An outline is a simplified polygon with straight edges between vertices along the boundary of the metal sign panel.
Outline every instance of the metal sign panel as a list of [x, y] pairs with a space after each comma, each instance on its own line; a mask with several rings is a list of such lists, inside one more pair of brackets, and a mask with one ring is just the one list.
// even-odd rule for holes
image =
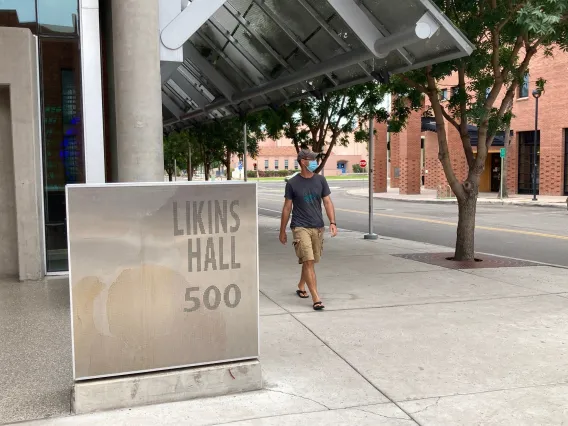
[[258, 240], [256, 183], [157, 183], [140, 184], [69, 185], [66, 190], [67, 200], [74, 377], [80, 380], [256, 358], [259, 354], [259, 335]]

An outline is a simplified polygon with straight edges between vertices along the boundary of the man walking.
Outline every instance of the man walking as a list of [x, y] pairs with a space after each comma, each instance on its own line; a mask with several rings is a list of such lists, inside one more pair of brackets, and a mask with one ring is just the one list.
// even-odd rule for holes
[[302, 271], [297, 293], [300, 298], [309, 298], [305, 288], [306, 283], [312, 297], [314, 310], [321, 310], [325, 307], [320, 299], [317, 288], [317, 282], [314, 265], [319, 262], [322, 256], [325, 227], [322, 212], [322, 201], [330, 223], [330, 232], [332, 237], [337, 236], [337, 230], [334, 207], [330, 197], [331, 192], [325, 177], [314, 173], [318, 166], [317, 159], [317, 154], [308, 149], [302, 149], [298, 155], [298, 162], [302, 171], [287, 182], [285, 192], [285, 200], [281, 218], [280, 241], [284, 246], [287, 242], [286, 228], [292, 212], [291, 228], [293, 233], [293, 245], [297, 256], [302, 267]]

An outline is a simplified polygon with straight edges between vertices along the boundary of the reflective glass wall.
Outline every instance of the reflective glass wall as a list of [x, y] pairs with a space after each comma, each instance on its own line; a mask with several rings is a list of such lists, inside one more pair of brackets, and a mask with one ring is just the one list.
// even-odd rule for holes
[[43, 159], [44, 163], [44, 180], [47, 268], [48, 272], [68, 271], [66, 228], [65, 185], [69, 183], [81, 183], [85, 181], [81, 107], [81, 77], [78, 23], [79, 21], [78, 0], [0, 0], [0, 26], [29, 28], [39, 39], [39, 50], [41, 93]]

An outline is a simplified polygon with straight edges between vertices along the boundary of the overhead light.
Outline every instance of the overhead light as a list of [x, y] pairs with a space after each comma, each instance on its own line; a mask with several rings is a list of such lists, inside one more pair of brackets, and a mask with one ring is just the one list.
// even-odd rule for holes
[[415, 26], [408, 29], [377, 40], [374, 45], [375, 55], [380, 58], [383, 58], [389, 55], [391, 51], [410, 45], [418, 41], [429, 39], [439, 30], [440, 25], [427, 11], [418, 21]]

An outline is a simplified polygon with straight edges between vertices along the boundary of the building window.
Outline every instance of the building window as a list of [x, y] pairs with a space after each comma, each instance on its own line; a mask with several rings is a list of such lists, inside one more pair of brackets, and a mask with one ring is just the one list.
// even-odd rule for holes
[[442, 89], [440, 95], [440, 99], [441, 101], [445, 101], [448, 100], [448, 89]]
[[299, 170], [299, 164], [297, 160], [294, 160], [294, 168], [295, 170]]
[[[533, 190], [532, 187], [532, 175], [534, 160], [534, 131], [528, 131], [526, 132], [518, 132], [518, 142], [519, 146], [518, 151], [518, 194], [531, 194]], [[539, 190], [540, 146], [540, 130], [537, 135], [537, 157], [536, 161], [537, 165], [536, 186], [537, 194]]]
[[65, 38], [53, 39], [40, 37], [41, 76], [42, 80], [41, 91], [42, 98], [44, 183], [47, 268], [49, 272], [68, 271], [66, 223], [65, 184], [84, 183], [85, 179], [81, 108], [81, 84], [79, 42], [77, 38]]
[[525, 73], [524, 77], [523, 82], [519, 87], [518, 96], [519, 99], [524, 98], [528, 98], [529, 94], [529, 80], [530, 78], [528, 73]]
[[264, 163], [265, 170], [268, 170], [269, 168], [269, 160], [265, 160]]
[[18, 27], [27, 28], [31, 30], [33, 34], [37, 34], [38, 30], [37, 27], [36, 0], [14, 0], [10, 1], [0, 0], [0, 27]]
[[78, 23], [79, 19], [78, 4], [78, 0], [37, 0], [37, 11], [40, 33], [47, 35], [67, 35], [78, 34]]
[[289, 170], [289, 160], [285, 159], [287, 160], [284, 160], [284, 166], [285, 170]]
[[485, 92], [485, 94], [486, 100], [488, 98], [491, 92], [492, 88], [487, 88]]
[[279, 170], [279, 160], [275, 160], [274, 162], [274, 166], [275, 170]]
[[258, 168], [257, 163], [254, 163], [254, 171], [257, 171]]
[[453, 86], [451, 89], [451, 96], [453, 97], [457, 95], [459, 91], [459, 86]]

